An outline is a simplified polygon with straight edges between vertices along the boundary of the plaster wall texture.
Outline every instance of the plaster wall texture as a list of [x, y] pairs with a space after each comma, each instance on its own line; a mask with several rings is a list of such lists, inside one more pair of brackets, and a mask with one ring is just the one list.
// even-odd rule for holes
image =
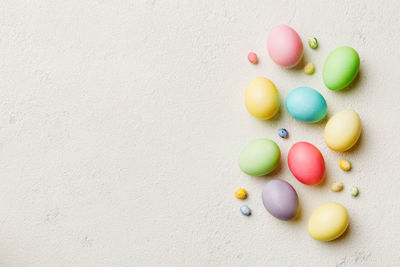
[[[0, 266], [399, 266], [400, 222], [399, 168], [400, 136], [399, 1], [272, 1], [268, 0], [230, 1], [81, 1], [15, 1], [0, 1], [0, 214]], [[291, 89], [304, 85], [317, 89], [327, 99], [329, 116], [343, 109], [352, 108], [360, 114], [363, 126], [362, 138], [351, 152], [337, 153], [328, 149], [323, 140], [324, 121], [313, 125], [296, 122], [283, 107], [278, 117], [268, 121], [259, 121], [250, 116], [244, 105], [244, 91], [248, 82], [256, 76], [268, 76], [276, 85], [283, 101]], [[276, 24], [289, 24], [299, 33], [305, 46], [305, 60], [316, 64], [316, 74], [307, 77], [300, 68], [285, 70], [275, 65], [266, 53], [267, 32]], [[327, 168], [326, 182], [318, 187], [304, 186], [294, 179], [287, 166], [286, 157], [290, 146], [298, 141], [309, 141], [318, 147], [324, 155]], [[337, 201], [346, 206], [351, 217], [350, 227], [344, 237], [329, 243], [320, 243], [310, 238], [306, 229], [308, 217], [316, 206], [327, 201]], [[357, 80], [346, 91], [332, 92], [323, 85], [321, 73], [324, 60], [330, 51], [341, 45], [350, 45], [360, 53], [361, 67]], [[281, 169], [266, 177], [250, 177], [241, 172], [237, 164], [238, 153], [250, 140], [262, 137], [271, 138], [280, 146], [282, 154]], [[282, 223], [266, 212], [261, 201], [262, 186], [272, 178], [280, 178], [290, 182], [298, 192], [302, 211], [300, 219]], [[345, 173], [339, 169], [338, 162], [343, 156], [353, 163], [353, 171]], [[233, 198], [234, 190], [245, 186], [250, 197], [244, 201]], [[330, 182], [344, 181], [345, 190], [339, 194], [329, 191]], [[305, 41], [315, 35], [321, 43], [317, 50], [311, 50]], [[246, 61], [250, 50], [259, 54], [260, 64], [252, 65]], [[244, 203], [251, 207], [253, 216], [243, 217], [238, 208]], [[286, 141], [278, 137], [277, 128], [287, 128], [291, 137]], [[360, 196], [353, 200], [348, 191], [353, 184], [360, 188]]]

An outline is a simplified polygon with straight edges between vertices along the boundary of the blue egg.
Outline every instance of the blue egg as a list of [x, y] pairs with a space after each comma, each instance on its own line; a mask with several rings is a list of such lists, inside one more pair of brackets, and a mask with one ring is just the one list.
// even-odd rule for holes
[[251, 214], [251, 211], [249, 207], [245, 205], [244, 205], [240, 207], [240, 211], [243, 215], [248, 216], [252, 215]]
[[300, 121], [309, 123], [313, 123], [317, 122], [321, 120], [326, 116], [327, 112], [327, 104], [323, 96], [317, 91], [311, 88], [307, 87], [299, 87], [292, 90], [289, 94], [286, 99], [286, 107], [291, 116]]

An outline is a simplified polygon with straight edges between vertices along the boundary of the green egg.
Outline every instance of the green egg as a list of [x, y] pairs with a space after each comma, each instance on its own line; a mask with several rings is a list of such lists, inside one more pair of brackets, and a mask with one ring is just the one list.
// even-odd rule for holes
[[261, 176], [267, 174], [271, 172], [279, 165], [280, 159], [280, 150], [277, 144], [273, 140], [263, 138], [254, 140], [247, 144], [241, 152], [239, 158], [239, 166], [242, 171], [249, 175], [256, 176]]
[[323, 80], [327, 88], [334, 90], [339, 90], [343, 89], [349, 85], [354, 79], [356, 77], [359, 70], [360, 60], [358, 53], [351, 47], [344, 46], [336, 49], [329, 54], [324, 64], [323, 71]]

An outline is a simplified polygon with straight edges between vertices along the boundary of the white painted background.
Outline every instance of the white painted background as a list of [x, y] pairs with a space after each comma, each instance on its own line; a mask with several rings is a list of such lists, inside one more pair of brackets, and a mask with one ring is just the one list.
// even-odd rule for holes
[[[104, 1], [22, 1], [0, 1], [0, 266], [395, 266], [400, 264], [400, 183], [399, 175], [400, 118], [399, 23], [400, 1], [269, 1], [265, 0], [243, 1]], [[268, 121], [259, 121], [250, 116], [244, 107], [244, 91], [248, 82], [256, 76], [266, 76], [276, 83], [283, 102], [290, 89], [303, 85], [315, 88], [327, 99], [330, 115], [345, 108], [353, 108], [361, 115], [363, 126], [362, 137], [355, 149], [343, 155], [329, 150], [323, 142], [323, 129], [326, 121], [311, 126], [297, 122], [283, 108], [278, 118]], [[316, 74], [307, 77], [300, 69], [284, 70], [272, 63], [265, 50], [268, 30], [276, 24], [288, 24], [298, 31], [305, 44], [305, 60], [315, 62]], [[291, 144], [302, 140], [313, 142], [324, 155], [327, 167], [327, 180], [322, 186], [308, 187], [296, 182], [287, 167], [286, 156]], [[321, 69], [328, 52], [341, 45], [350, 45], [360, 53], [361, 67], [359, 78], [348, 90], [337, 92], [328, 91], [322, 83]], [[307, 219], [315, 207], [327, 201], [338, 201], [346, 206], [351, 216], [350, 228], [344, 237], [332, 243], [320, 243], [310, 238], [306, 229]], [[238, 153], [247, 142], [262, 136], [277, 141], [282, 151], [281, 169], [268, 177], [248, 177], [237, 166]], [[283, 178], [294, 186], [300, 197], [302, 215], [296, 222], [281, 222], [269, 215], [261, 204], [261, 187], [272, 178]], [[353, 169], [349, 174], [339, 170], [338, 162], [343, 156], [352, 161]], [[332, 193], [328, 187], [333, 180], [343, 181], [346, 188], [342, 193]], [[245, 186], [250, 197], [244, 201], [233, 198], [234, 189]], [[305, 41], [315, 35], [320, 42], [319, 50], [310, 50]], [[255, 66], [246, 61], [249, 50], [259, 54], [260, 64]], [[239, 213], [239, 206], [244, 203], [251, 207], [253, 215], [246, 218]], [[290, 140], [281, 140], [275, 132], [283, 126], [290, 132]], [[360, 186], [360, 198], [352, 199], [348, 191], [351, 185]]]

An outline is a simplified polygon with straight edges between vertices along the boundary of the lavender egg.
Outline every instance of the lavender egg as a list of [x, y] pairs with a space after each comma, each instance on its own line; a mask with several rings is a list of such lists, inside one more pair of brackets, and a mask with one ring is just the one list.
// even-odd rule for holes
[[264, 206], [269, 213], [275, 217], [281, 220], [291, 220], [296, 216], [298, 208], [298, 196], [294, 188], [287, 182], [283, 180], [278, 179], [274, 179], [267, 183], [264, 187], [262, 193], [262, 199]]

